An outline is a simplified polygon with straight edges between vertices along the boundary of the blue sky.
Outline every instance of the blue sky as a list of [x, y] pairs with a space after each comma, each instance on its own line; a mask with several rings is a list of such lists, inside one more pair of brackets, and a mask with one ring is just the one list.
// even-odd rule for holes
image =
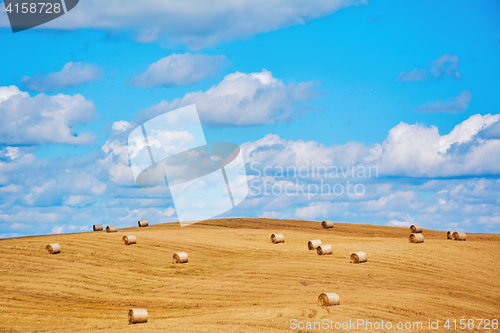
[[[292, 218], [392, 225], [419, 223], [432, 229], [500, 233], [500, 97], [500, 69], [496, 64], [500, 56], [499, 2], [441, 1], [369, 2], [347, 1], [272, 2], [258, 5], [216, 0], [210, 8], [200, 8], [192, 1], [186, 1], [181, 9], [170, 1], [123, 1], [134, 15], [106, 5], [96, 14], [96, 0], [82, 0], [71, 12], [40, 27], [13, 34], [3, 7], [0, 3], [1, 74], [0, 121], [0, 237], [87, 230], [95, 223], [129, 225], [144, 217], [155, 223], [177, 221], [170, 194], [136, 188], [133, 180], [126, 145], [127, 132], [156, 111], [160, 102], [163, 112], [193, 102], [197, 104], [207, 141], [229, 141], [241, 145], [253, 189], [245, 201], [223, 216]], [[350, 179], [364, 187], [363, 195], [265, 195], [263, 184], [277, 187], [298, 181], [307, 186], [319, 182], [313, 177], [279, 177], [279, 167], [304, 165], [308, 163], [330, 167], [378, 167], [379, 177]], [[258, 174], [267, 165], [275, 172], [269, 178]], [[348, 180], [324, 178], [332, 185]]]

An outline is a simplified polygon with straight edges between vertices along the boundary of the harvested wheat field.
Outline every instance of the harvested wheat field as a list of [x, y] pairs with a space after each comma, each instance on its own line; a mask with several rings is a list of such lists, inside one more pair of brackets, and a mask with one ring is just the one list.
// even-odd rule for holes
[[[120, 332], [269, 332], [371, 331], [362, 329], [291, 329], [291, 322], [347, 322], [362, 319], [374, 322], [423, 322], [422, 332], [428, 331], [428, 320], [439, 320], [440, 330], [451, 332], [460, 330], [441, 328], [446, 319], [500, 319], [500, 235], [467, 233], [467, 242], [452, 242], [447, 240], [446, 231], [425, 230], [425, 243], [416, 245], [408, 242], [408, 228], [335, 223], [333, 229], [323, 229], [320, 222], [264, 219], [217, 219], [181, 228], [178, 223], [119, 229], [117, 233], [96, 232], [30, 237], [0, 240], [0, 332], [74, 332], [87, 331]], [[319, 239], [332, 247], [333, 255], [319, 256], [305, 246], [310, 239]], [[129, 309], [147, 309], [147, 323], [128, 325]], [[336, 293], [340, 300], [340, 305], [325, 307], [318, 306], [318, 296], [323, 293]], [[366, 252], [370, 260], [360, 265], [352, 265], [348, 256], [357, 251]], [[183, 264], [172, 264], [172, 253], [187, 252], [190, 260]], [[270, 243], [269, 235], [274, 233], [285, 234], [286, 242], [278, 245]], [[133, 233], [139, 241], [132, 246], [123, 246], [122, 237]], [[54, 243], [61, 244], [60, 254], [48, 254], [45, 247]]]

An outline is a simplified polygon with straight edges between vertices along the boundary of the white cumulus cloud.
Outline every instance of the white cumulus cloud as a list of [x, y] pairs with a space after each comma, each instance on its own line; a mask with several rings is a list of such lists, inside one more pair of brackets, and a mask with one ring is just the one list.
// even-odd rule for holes
[[[477, 114], [456, 125], [450, 133], [440, 134], [436, 127], [402, 123], [392, 128], [383, 143], [368, 145], [354, 142], [328, 146], [315, 141], [289, 140], [270, 134], [261, 139], [240, 145], [249, 175], [250, 196], [225, 216], [236, 216], [303, 219], [320, 221], [326, 219], [344, 222], [406, 226], [410, 223], [422, 224], [423, 228], [446, 230], [451, 223], [455, 223], [455, 229], [473, 232], [498, 232], [500, 212], [500, 140], [484, 138], [481, 134], [500, 120], [500, 115]], [[22, 146], [18, 152], [19, 157], [11, 159], [7, 149], [0, 149], [0, 223], [19, 223], [17, 233], [26, 234], [76, 231], [86, 226], [113, 220], [117, 226], [133, 226], [142, 218], [161, 223], [176, 221], [175, 209], [168, 189], [145, 189], [136, 187], [128, 158], [128, 149], [125, 140], [113, 137], [108, 140], [99, 151], [83, 157], [48, 160], [39, 159]], [[365, 178], [352, 170], [352, 166], [375, 166], [378, 171]], [[337, 185], [345, 187], [342, 195], [322, 192], [325, 185]], [[348, 182], [352, 193], [354, 184], [361, 185], [362, 195], [347, 195]], [[328, 167], [326, 173], [317, 171], [320, 166]], [[338, 173], [331, 172], [336, 165]], [[289, 166], [296, 172], [287, 172]], [[72, 230], [69, 225], [78, 227]]]
[[42, 92], [48, 92], [71, 87], [90, 82], [99, 79], [102, 74], [102, 69], [94, 64], [84, 64], [80, 62], [76, 62], [70, 61], [64, 65], [61, 71], [50, 73], [44, 76], [39, 73], [32, 77], [24, 76], [21, 79], [20, 84], [24, 86], [27, 89]]
[[192, 104], [196, 105], [202, 123], [216, 126], [239, 125], [252, 125], [277, 123], [299, 115], [297, 108], [298, 103], [305, 102], [321, 96], [314, 88], [314, 82], [303, 82], [296, 84], [291, 83], [286, 85], [280, 80], [273, 77], [271, 72], [264, 70], [260, 72], [248, 74], [237, 72], [228, 75], [217, 85], [205, 91], [194, 92], [185, 94], [183, 98], [178, 98], [171, 101], [163, 101], [141, 112], [138, 122], [150, 119], [162, 113]]
[[[267, 32], [300, 24], [304, 24], [308, 21], [329, 15], [341, 8], [366, 3], [366, 1], [350, 0], [326, 0], [292, 1], [282, 0], [253, 2], [249, 1], [229, 0], [200, 1], [196, 0], [177, 1], [173, 0], [144, 0], [138, 1], [130, 0], [112, 1], [86, 0], [79, 3], [71, 12], [41, 26], [37, 29], [59, 29], [72, 30], [82, 28], [88, 28], [114, 32], [118, 31], [131, 30], [136, 40], [143, 43], [149, 43], [158, 40], [166, 42], [184, 43], [193, 48], [198, 49], [213, 45], [217, 42], [245, 38], [260, 33]], [[4, 11], [0, 16], [0, 21], [3, 27], [8, 27], [8, 20]]]
[[129, 122], [125, 121], [117, 121], [112, 124], [112, 130], [118, 132], [122, 132], [127, 130], [133, 127]]
[[[278, 212], [272, 217], [317, 220], [330, 219], [344, 222], [369, 223], [404, 226], [414, 223], [422, 224], [428, 228], [445, 229], [448, 223], [458, 223], [459, 229], [491, 231], [498, 230], [497, 218], [500, 214], [499, 198], [500, 180], [494, 178], [500, 176], [500, 140], [483, 138], [481, 133], [500, 121], [500, 115], [477, 114], [456, 125], [450, 133], [440, 134], [437, 127], [418, 124], [407, 124], [402, 122], [390, 130], [386, 139], [380, 144], [367, 145], [351, 142], [341, 145], [326, 146], [315, 141], [287, 140], [271, 133], [259, 140], [242, 144], [241, 148], [247, 165], [251, 194], [241, 205], [241, 214], [253, 214], [264, 217], [267, 211]], [[354, 184], [364, 191], [360, 195], [354, 195]], [[346, 195], [347, 181], [351, 183], [351, 195]], [[334, 193], [336, 186], [340, 194]]]
[[55, 226], [52, 230], [53, 233], [60, 234], [63, 232], [65, 226], [64, 225], [62, 226]]
[[437, 127], [426, 127], [418, 124], [412, 125], [402, 122], [390, 130], [388, 136], [381, 146], [379, 161], [376, 161], [382, 174], [416, 177], [442, 177], [464, 175], [471, 175], [496, 174], [500, 173], [500, 142], [496, 140], [482, 140], [477, 134], [482, 130], [500, 119], [500, 114], [496, 115], [487, 114], [483, 116], [478, 114], [472, 116], [456, 126], [449, 134], [440, 135]]
[[[348, 209], [350, 203], [344, 202], [334, 202], [336, 203], [328, 202], [314, 202], [309, 205], [305, 207], [297, 208], [294, 215], [301, 219], [311, 220], [318, 219], [322, 219], [323, 217], [344, 212]], [[278, 217], [277, 215], [273, 217]]]
[[397, 220], [393, 220], [389, 221], [389, 225], [403, 227], [408, 227], [414, 223], [414, 219], [408, 214], [403, 218], [403, 221]]
[[193, 55], [188, 53], [184, 54], [174, 54], [163, 58], [149, 66], [146, 72], [135, 76], [129, 81], [133, 85], [146, 87], [163, 86], [187, 85], [201, 80], [207, 77], [211, 77], [218, 73], [226, 62], [225, 56]]
[[20, 157], [21, 156], [20, 149], [19, 147], [6, 147], [7, 153], [6, 152], [5, 156], [9, 157], [13, 160]]
[[0, 87], [0, 118], [3, 124], [8, 124], [8, 126], [0, 126], [0, 144], [13, 145], [35, 145], [48, 143], [59, 144], [91, 144], [96, 137], [84, 131], [78, 134], [73, 131], [73, 126], [90, 122], [94, 118], [95, 112], [94, 103], [85, 99], [82, 95], [77, 94], [72, 96], [61, 94], [50, 96], [43, 93], [33, 97], [14, 86]]

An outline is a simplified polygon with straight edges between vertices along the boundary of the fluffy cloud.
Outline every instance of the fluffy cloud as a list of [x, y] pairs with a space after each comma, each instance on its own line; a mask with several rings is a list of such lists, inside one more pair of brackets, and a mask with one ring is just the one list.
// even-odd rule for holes
[[372, 212], [375, 211], [397, 211], [401, 207], [405, 206], [409, 209], [415, 210], [423, 207], [417, 195], [412, 191], [398, 191], [389, 194], [385, 196], [382, 196], [375, 200], [370, 200], [363, 203], [364, 210]]
[[135, 181], [129, 161], [129, 149], [127, 144], [118, 140], [109, 140], [103, 145], [102, 150], [106, 155], [106, 156], [98, 161], [99, 167], [107, 172], [110, 180], [115, 184], [127, 186], [135, 186]]
[[[137, 41], [145, 43], [166, 39], [170, 41], [184, 43], [193, 48], [201, 48], [213, 45], [220, 41], [246, 38], [255, 34], [274, 30], [298, 24], [303, 24], [307, 21], [329, 15], [341, 8], [364, 3], [366, 1], [350, 0], [313, 0], [305, 2], [281, 0], [272, 1], [252, 2], [233, 0], [218, 0], [209, 2], [193, 0], [181, 1], [169, 0], [115, 1], [83, 0], [69, 13], [41, 26], [42, 29], [69, 29], [88, 28], [115, 31], [132, 30]], [[0, 20], [4, 27], [8, 27], [8, 20], [4, 11]]]
[[53, 233], [57, 234], [61, 234], [64, 230], [64, 226], [65, 228], [64, 224], [63, 226], [55, 226], [52, 230]]
[[47, 143], [60, 144], [72, 144], [79, 145], [92, 143], [96, 137], [88, 133], [82, 132], [78, 134], [74, 132], [72, 127], [75, 125], [88, 123], [94, 118], [95, 110], [94, 104], [78, 94], [72, 96], [60, 94], [53, 96], [42, 94], [32, 97], [26, 92], [22, 92], [15, 86], [0, 87], [0, 118], [4, 124], [9, 124], [9, 126], [0, 126], [0, 144], [9, 145], [35, 145]]
[[269, 124], [281, 122], [299, 115], [297, 108], [300, 102], [305, 102], [320, 96], [318, 92], [314, 90], [314, 82], [302, 82], [296, 85], [291, 83], [286, 85], [280, 80], [273, 77], [271, 72], [265, 70], [261, 72], [248, 74], [237, 72], [227, 75], [222, 82], [206, 91], [188, 93], [183, 96], [172, 101], [163, 101], [143, 111], [138, 118], [137, 122], [142, 122], [165, 112], [196, 103], [202, 123], [216, 126]]
[[[344, 202], [314, 202], [309, 205], [305, 207], [297, 208], [295, 211], [295, 216], [298, 218], [308, 220], [320, 220], [324, 217], [333, 214], [338, 214], [343, 212], [347, 212], [350, 203]], [[277, 219], [277, 216], [273, 217]]]
[[420, 81], [427, 80], [433, 78], [440, 78], [446, 75], [452, 77], [456, 79], [461, 79], [461, 74], [457, 70], [459, 62], [458, 56], [449, 54], [443, 54], [443, 55], [434, 60], [425, 66], [427, 67], [423, 69], [416, 68], [411, 71], [407, 72], [401, 72], [396, 79], [397, 80], [403, 82]]
[[412, 125], [401, 123], [390, 130], [387, 139], [382, 143], [378, 163], [381, 174], [415, 177], [441, 177], [500, 174], [500, 140], [485, 140], [479, 137], [478, 133], [500, 119], [500, 115], [494, 115], [488, 114], [483, 116], [478, 114], [472, 116], [458, 125], [447, 135], [440, 135], [438, 130], [435, 126], [427, 127], [418, 124]]
[[[456, 230], [498, 232], [500, 179], [496, 179], [500, 174], [500, 140], [483, 138], [483, 132], [500, 122], [500, 115], [478, 115], [473, 116], [459, 124], [449, 134], [441, 135], [436, 127], [401, 123], [390, 130], [386, 139], [380, 144], [367, 145], [356, 143], [341, 145], [326, 146], [314, 141], [288, 140], [270, 134], [259, 140], [241, 145], [250, 178], [251, 193], [245, 202], [233, 212], [228, 212], [227, 216], [253, 214], [278, 218], [293, 218], [318, 220], [327, 219], [358, 223], [371, 223], [401, 226], [417, 223], [433, 228], [444, 230], [452, 227]], [[354, 192], [358, 185], [359, 193]]]
[[[380, 144], [367, 145], [356, 143], [326, 146], [314, 141], [288, 140], [270, 134], [259, 140], [241, 145], [249, 176], [250, 194], [244, 202], [222, 216], [290, 218], [314, 220], [330, 219], [345, 222], [406, 226], [412, 223], [422, 224], [426, 228], [463, 230], [473, 232], [500, 232], [500, 140], [484, 138], [481, 134], [500, 120], [500, 115], [473, 115], [456, 126], [449, 134], [440, 135], [436, 127], [401, 123], [390, 130], [386, 139]], [[26, 147], [20, 147], [14, 151], [8, 147], [0, 149], [0, 223], [1, 237], [39, 233], [72, 232], [96, 223], [105, 223], [112, 218], [118, 226], [130, 226], [144, 217], [154, 223], [163, 223], [177, 220], [168, 189], [145, 189], [136, 187], [128, 158], [128, 148], [124, 139], [113, 137], [104, 144], [101, 150], [84, 157], [49, 160], [37, 159]], [[332, 193], [331, 188], [344, 189], [342, 193]], [[370, 176], [367, 169], [375, 166]], [[367, 174], [359, 173], [364, 168]]]
[[489, 126], [485, 127], [485, 129], [480, 132], [480, 136], [483, 138], [488, 139], [500, 139], [500, 121], [497, 121]]
[[76, 62], [70, 61], [64, 65], [61, 71], [48, 74], [44, 76], [38, 73], [33, 77], [25, 76], [21, 78], [20, 84], [24, 86], [26, 89], [41, 92], [48, 92], [71, 87], [90, 82], [99, 79], [102, 74], [101, 68], [94, 64], [84, 64], [80, 62]]
[[6, 147], [7, 152], [5, 154], [6, 157], [10, 157], [13, 160], [21, 156], [20, 152], [20, 148], [18, 147]]
[[201, 80], [207, 77], [213, 76], [218, 73], [224, 64], [226, 63], [225, 56], [194, 55], [188, 54], [174, 54], [163, 58], [149, 66], [146, 72], [135, 76], [129, 81], [133, 85], [146, 87], [161, 86], [187, 85]]
[[244, 143], [242, 147], [246, 163], [257, 163], [261, 169], [269, 167], [272, 173], [291, 166], [299, 173], [301, 166], [306, 174], [318, 173], [319, 167], [328, 166], [328, 175], [333, 172], [342, 178], [362, 176], [363, 167], [366, 172], [371, 171], [381, 176], [420, 177], [445, 177], [495, 175], [500, 174], [500, 140], [485, 140], [480, 134], [500, 120], [500, 115], [484, 115], [476, 114], [457, 125], [449, 134], [440, 135], [438, 128], [434, 126], [428, 127], [417, 124], [407, 124], [402, 122], [390, 130], [386, 139], [380, 144], [367, 145], [351, 142], [344, 145], [325, 146], [314, 141], [296, 141], [283, 139], [276, 135], [270, 134], [254, 142]]
[[403, 221], [396, 220], [392, 220], [387, 224], [394, 226], [404, 227], [408, 227], [413, 224], [414, 224], [414, 220], [408, 213], [403, 219]]
[[[268, 134], [263, 138], [253, 142], [248, 142], [241, 145], [245, 161], [250, 164], [254, 162], [263, 167], [269, 166], [274, 170], [278, 170], [280, 166], [285, 168], [291, 166], [298, 172], [300, 167], [306, 167], [303, 172], [308, 174], [313, 172], [313, 163], [316, 168], [322, 166], [343, 166], [350, 167], [353, 163], [369, 163], [378, 157], [380, 145], [374, 145], [366, 146], [361, 143], [351, 142], [344, 145], [325, 146], [315, 141], [291, 140], [282, 139], [278, 135]], [[347, 168], [338, 171], [341, 174], [343, 170], [347, 172]], [[351, 173], [351, 168], [349, 168], [349, 173]]]
[[133, 127], [129, 122], [125, 121], [117, 121], [112, 124], [112, 130], [116, 132], [123, 132]]
[[[84, 157], [60, 158], [49, 160], [39, 159], [23, 146], [16, 151], [16, 158], [9, 156], [11, 147], [0, 149], [0, 237], [10, 237], [31, 234], [73, 232], [95, 223], [105, 223], [110, 219], [115, 220], [118, 226], [130, 226], [139, 219], [147, 218], [153, 223], [163, 223], [177, 220], [168, 190], [148, 190], [136, 188], [128, 160], [128, 149], [126, 143], [115, 139], [107, 141], [100, 151]], [[21, 224], [27, 227], [20, 229]]]
[[427, 103], [421, 106], [416, 109], [418, 111], [430, 113], [442, 112], [449, 113], [459, 113], [464, 112], [469, 107], [468, 103], [472, 101], [471, 91], [465, 89], [457, 96], [448, 98], [444, 101], [438, 101]]

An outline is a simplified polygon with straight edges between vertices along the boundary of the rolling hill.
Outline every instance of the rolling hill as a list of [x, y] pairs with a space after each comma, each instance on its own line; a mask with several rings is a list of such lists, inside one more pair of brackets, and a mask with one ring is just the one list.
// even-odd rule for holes
[[[151, 225], [145, 228], [119, 229], [117, 233], [96, 232], [28, 237], [0, 240], [0, 332], [70, 332], [91, 331], [114, 332], [311, 332], [334, 331], [340, 332], [371, 331], [369, 327], [308, 329], [306, 323], [343, 323], [359, 319], [365, 322], [422, 323], [422, 329], [413, 327], [405, 331], [437, 331], [428, 329], [429, 320], [438, 321], [439, 331], [460, 331], [459, 327], [444, 328], [445, 320], [476, 319], [500, 319], [500, 234], [469, 234], [466, 242], [447, 240], [444, 231], [424, 230], [425, 241], [421, 244], [408, 243], [409, 228], [335, 223], [333, 229], [322, 229], [319, 222], [269, 219], [216, 219], [181, 228], [178, 223]], [[129, 308], [147, 308], [148, 323], [128, 326], [127, 315]], [[321, 256], [307, 248], [307, 241], [317, 238], [333, 247], [333, 255]], [[338, 293], [341, 305], [325, 308], [318, 306], [317, 299], [322, 292]], [[357, 250], [368, 253], [368, 263], [350, 264], [349, 255]], [[185, 264], [172, 264], [172, 254], [180, 251], [188, 252], [189, 262]], [[45, 245], [58, 242], [63, 250], [57, 255], [46, 254]], [[272, 244], [269, 238], [273, 232], [285, 234], [285, 244]], [[124, 235], [136, 235], [138, 244], [126, 246], [120, 241]], [[477, 328], [478, 320], [473, 328], [466, 331], [486, 331]], [[378, 332], [390, 330], [372, 328]]]

